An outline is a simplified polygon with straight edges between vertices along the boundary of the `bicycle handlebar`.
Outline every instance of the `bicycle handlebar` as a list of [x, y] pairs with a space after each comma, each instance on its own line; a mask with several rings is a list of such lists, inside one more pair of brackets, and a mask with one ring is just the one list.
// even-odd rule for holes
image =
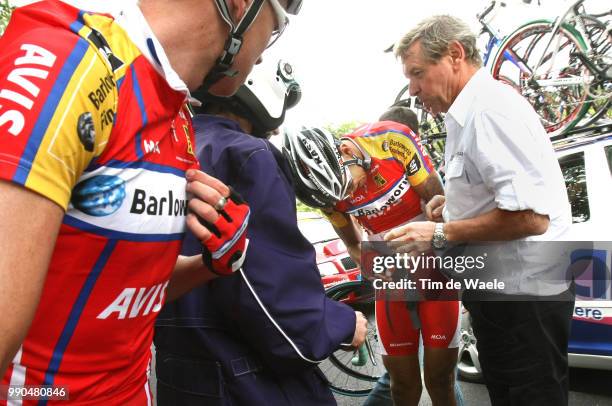
[[367, 362], [368, 358], [367, 349], [364, 343], [354, 352], [356, 352], [355, 356], [351, 359], [351, 364], [355, 366], [364, 366]]
[[612, 15], [612, 9], [611, 9], [607, 11], [599, 14], [587, 14], [592, 17], [599, 18], [608, 16]]
[[[477, 19], [482, 23], [484, 24], [483, 19], [494, 9], [497, 2], [498, 1], [493, 0], [490, 4], [485, 10], [485, 11], [481, 13], [476, 15]], [[506, 7], [506, 3], [502, 1], [499, 3], [501, 7]]]
[[497, 1], [493, 0], [490, 4], [485, 10], [485, 11], [481, 13], [476, 15], [477, 19], [482, 22], [481, 20], [482, 20], [495, 8], [496, 2]]
[[369, 358], [371, 363], [375, 366], [377, 366], [377, 362], [374, 355], [374, 350], [368, 336], [366, 336], [364, 343], [354, 352], [354, 356], [351, 360], [351, 364], [355, 366], [364, 366], [367, 362]]

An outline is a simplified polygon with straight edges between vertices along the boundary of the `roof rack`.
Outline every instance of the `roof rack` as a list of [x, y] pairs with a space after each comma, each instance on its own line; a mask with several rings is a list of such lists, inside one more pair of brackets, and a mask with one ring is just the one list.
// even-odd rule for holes
[[559, 150], [575, 146], [594, 142], [603, 138], [612, 137], [612, 120], [604, 123], [586, 128], [580, 128], [571, 130], [564, 134], [555, 137], [551, 137], [555, 150]]

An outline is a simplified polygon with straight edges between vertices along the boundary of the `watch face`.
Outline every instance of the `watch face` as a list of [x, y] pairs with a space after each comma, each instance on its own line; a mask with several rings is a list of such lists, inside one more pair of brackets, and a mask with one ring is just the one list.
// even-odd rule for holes
[[436, 249], [440, 249], [445, 248], [446, 244], [446, 239], [444, 235], [442, 234], [435, 233], [433, 236], [431, 244]]
[[437, 238], [434, 237], [433, 241], [432, 239], [432, 246], [437, 249], [442, 248], [442, 241], [441, 241]]

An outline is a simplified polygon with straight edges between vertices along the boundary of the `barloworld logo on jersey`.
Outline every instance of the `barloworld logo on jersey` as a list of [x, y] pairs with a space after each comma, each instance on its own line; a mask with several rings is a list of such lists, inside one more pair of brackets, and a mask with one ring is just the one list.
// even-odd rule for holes
[[135, 189], [130, 210], [130, 213], [139, 214], [145, 213], [149, 215], [162, 216], [187, 216], [187, 207], [188, 201], [184, 199], [175, 198], [173, 191], [169, 190], [162, 196], [149, 193], [142, 189]]
[[[88, 215], [98, 217], [111, 215], [120, 209], [126, 197], [126, 182], [118, 176], [98, 175], [87, 179], [77, 184], [73, 191], [71, 202], [76, 209]], [[132, 197], [129, 212], [133, 214], [145, 214], [153, 216], [162, 216], [183, 217], [187, 215], [187, 207], [188, 203], [183, 192], [178, 197], [176, 191], [171, 190], [154, 192], [139, 188], [135, 188]]]
[[381, 215], [385, 211], [389, 209], [393, 205], [398, 203], [403, 195], [408, 191], [410, 186], [408, 180], [404, 178], [394, 186], [394, 187], [382, 196], [374, 201], [361, 207], [347, 211], [347, 213], [356, 216], [366, 216], [373, 217]]
[[129, 233], [131, 238], [142, 235], [182, 234], [186, 229], [185, 218], [188, 212], [188, 200], [185, 188], [186, 184], [185, 177], [172, 173], [156, 172], [141, 168], [124, 168], [100, 167], [85, 175], [74, 189], [67, 214], [69, 218], [75, 219], [99, 229], [120, 233]]

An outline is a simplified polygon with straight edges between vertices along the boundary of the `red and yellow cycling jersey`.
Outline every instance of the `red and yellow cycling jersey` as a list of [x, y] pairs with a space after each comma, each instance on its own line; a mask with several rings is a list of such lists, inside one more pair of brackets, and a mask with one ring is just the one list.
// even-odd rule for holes
[[182, 109], [187, 95], [171, 68], [162, 50], [136, 6], [116, 17], [82, 11], [58, 1], [43, 1], [16, 10], [0, 44], [0, 179], [11, 181], [46, 197], [66, 210], [33, 323], [18, 353], [2, 381], [6, 385], [59, 385], [68, 387], [70, 401], [82, 404], [146, 404], [151, 401], [146, 380], [155, 317], [164, 303], [165, 290], [178, 255], [185, 228], [187, 205], [184, 172], [197, 166], [189, 114]]
[[[421, 184], [429, 175], [433, 168], [429, 157], [423, 150], [419, 137], [406, 126], [394, 122], [386, 121], [363, 126], [347, 136], [354, 140], [371, 158], [371, 167], [367, 175], [366, 183], [360, 187], [348, 198], [335, 206], [336, 211], [352, 215], [370, 233], [379, 233], [410, 221], [421, 213], [420, 197], [411, 187]], [[333, 214], [329, 217], [332, 222], [338, 225]]]
[[[392, 229], [417, 219], [422, 214], [420, 197], [413, 187], [419, 185], [427, 179], [433, 169], [430, 159], [421, 146], [419, 137], [406, 126], [393, 122], [379, 122], [369, 125], [363, 126], [348, 136], [358, 144], [371, 158], [371, 166], [364, 185], [356, 189], [349, 198], [338, 203], [329, 217], [331, 222], [337, 227], [343, 227], [346, 223], [346, 218], [341, 213], [352, 215], [368, 231], [370, 240], [381, 240], [384, 233]], [[454, 348], [458, 346], [460, 320], [459, 305], [457, 301], [424, 301], [419, 303], [416, 310], [421, 322], [421, 328], [417, 329], [413, 324], [405, 302], [376, 298], [376, 324], [381, 343], [380, 352], [385, 355], [396, 356], [413, 355], [417, 353], [421, 335], [425, 347]]]

